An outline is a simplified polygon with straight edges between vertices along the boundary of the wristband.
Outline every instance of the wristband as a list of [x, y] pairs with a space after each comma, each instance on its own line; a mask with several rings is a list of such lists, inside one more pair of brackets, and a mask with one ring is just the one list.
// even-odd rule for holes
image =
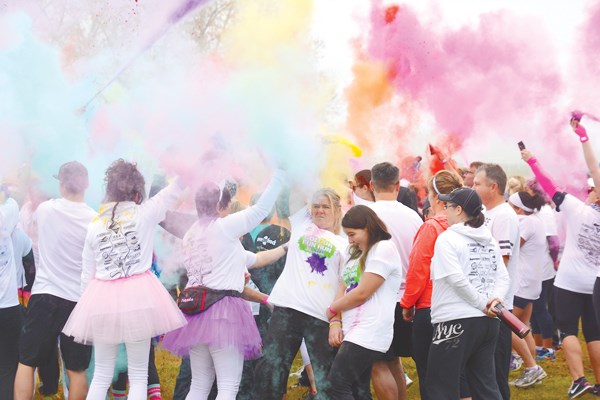
[[334, 315], [338, 313], [338, 312], [332, 309], [330, 305], [327, 309], [330, 313]]
[[329, 326], [330, 328], [337, 325], [341, 327], [342, 325], [340, 321], [339, 320], [335, 320], [335, 321], [329, 323]]
[[261, 304], [266, 305], [268, 301], [269, 297], [268, 294], [261, 302]]

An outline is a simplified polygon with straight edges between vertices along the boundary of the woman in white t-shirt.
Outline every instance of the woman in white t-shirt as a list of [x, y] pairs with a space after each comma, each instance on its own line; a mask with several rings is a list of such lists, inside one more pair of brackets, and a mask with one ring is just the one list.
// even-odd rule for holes
[[[245, 275], [249, 268], [256, 268], [270, 264], [285, 255], [287, 244], [255, 254], [244, 249], [239, 239], [258, 225], [271, 211], [284, 182], [284, 173], [280, 170], [275, 173], [269, 185], [255, 204], [239, 212], [229, 214], [231, 199], [229, 191], [221, 189], [215, 184], [204, 184], [195, 196], [198, 219], [187, 232], [183, 239], [184, 264], [189, 279], [186, 287], [205, 287], [219, 292], [223, 297], [201, 312], [186, 316], [187, 325], [166, 335], [163, 341], [163, 347], [179, 356], [190, 356], [192, 379], [187, 399], [200, 400], [208, 398], [216, 376], [219, 399], [232, 400], [236, 398], [242, 375], [244, 360], [257, 359], [261, 353], [261, 339], [251, 310], [242, 296], [245, 285]], [[260, 301], [266, 304], [268, 296], [260, 294]]]
[[[327, 376], [335, 355], [335, 349], [328, 344], [328, 337], [331, 332], [325, 310], [333, 301], [338, 288], [341, 269], [344, 264], [344, 252], [348, 244], [340, 235], [341, 211], [340, 196], [331, 189], [322, 189], [313, 194], [309, 207], [304, 208], [291, 216], [291, 237], [285, 266], [272, 291], [268, 301], [275, 306], [271, 319], [263, 350], [263, 356], [255, 368], [254, 397], [263, 400], [280, 400], [285, 391], [290, 368], [304, 337], [312, 365], [317, 389], [322, 392], [330, 386]], [[332, 330], [340, 328], [335, 325]]]
[[87, 396], [88, 400], [104, 400], [113, 377], [119, 343], [125, 343], [128, 357], [129, 399], [147, 399], [148, 366], [151, 338], [183, 326], [186, 322], [174, 301], [161, 283], [151, 271], [155, 227], [164, 219], [167, 211], [174, 208], [183, 189], [177, 180], [145, 202], [145, 181], [135, 164], [119, 159], [111, 164], [105, 173], [106, 192], [105, 201], [100, 207], [98, 215], [89, 225], [83, 250], [81, 285], [83, 293], [63, 329], [63, 333], [74, 337], [76, 342], [94, 345], [95, 351], [94, 375]]
[[[327, 310], [331, 326], [341, 326], [343, 331], [343, 342], [340, 335], [330, 335], [330, 345], [335, 347], [340, 346], [328, 376], [331, 386], [326, 393], [333, 399], [371, 399], [370, 382], [372, 362], [383, 359], [392, 342], [395, 306], [401, 281], [401, 259], [388, 231], [383, 221], [368, 206], [358, 205], [348, 211], [342, 221], [342, 227], [348, 238], [349, 245], [349, 259], [342, 272], [337, 297]], [[342, 312], [342, 319], [332, 318]]]
[[[588, 391], [600, 394], [600, 350], [600, 325], [596, 315], [598, 310], [596, 306], [600, 306], [600, 290], [598, 290], [598, 303], [594, 305], [594, 282], [600, 275], [598, 268], [600, 260], [600, 202], [596, 196], [589, 205], [574, 196], [559, 190], [555, 184], [543, 170], [539, 162], [529, 150], [522, 150], [521, 155], [524, 161], [528, 163], [540, 185], [555, 203], [557, 211], [564, 215], [566, 224], [566, 234], [564, 250], [554, 282], [555, 312], [556, 321], [562, 338], [562, 348], [565, 353], [568, 368], [573, 380], [568, 392], [569, 398], [576, 398]], [[581, 142], [586, 163], [597, 186], [600, 182], [600, 169], [584, 127], [579, 124], [580, 115], [571, 119], [571, 125]], [[580, 324], [594, 370], [596, 385], [592, 386], [585, 378], [582, 351], [578, 336]], [[595, 196], [599, 192], [598, 185], [596, 189]]]
[[[512, 194], [509, 198], [509, 203], [515, 211], [519, 218], [520, 248], [517, 271], [518, 285], [515, 293], [513, 313], [525, 324], [529, 326], [532, 313], [533, 302], [539, 298], [542, 290], [542, 274], [544, 265], [549, 257], [548, 246], [543, 222], [539, 216], [539, 212], [545, 203], [544, 199], [540, 196], [532, 195], [525, 191], [521, 191]], [[525, 366], [524, 373], [514, 381], [515, 387], [527, 387], [537, 383], [547, 375], [542, 368], [536, 364], [536, 356], [535, 343], [531, 334], [525, 337], [526, 346], [521, 345], [522, 341], [513, 333], [512, 340], [513, 349], [523, 358]]]
[[431, 265], [431, 276], [433, 283], [431, 310], [431, 319], [434, 326], [434, 333], [429, 354], [426, 382], [430, 397], [437, 400], [454, 400], [460, 397], [460, 376], [464, 372], [474, 399], [500, 400], [501, 396], [495, 376], [494, 355], [499, 329], [499, 322], [496, 318], [495, 304], [501, 303], [509, 288], [509, 278], [497, 243], [484, 225], [481, 199], [473, 189], [459, 188], [448, 194], [439, 194], [438, 199], [446, 203], [446, 212], [449, 228], [438, 236]]

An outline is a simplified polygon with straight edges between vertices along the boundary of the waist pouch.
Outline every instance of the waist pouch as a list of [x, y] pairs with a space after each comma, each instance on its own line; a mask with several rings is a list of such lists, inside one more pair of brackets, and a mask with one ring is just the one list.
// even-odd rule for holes
[[183, 290], [179, 295], [177, 302], [179, 309], [186, 314], [191, 315], [203, 312], [218, 301], [227, 296], [236, 297], [241, 297], [241, 293], [234, 290], [216, 290], [200, 286], [195, 286], [193, 287], [189, 287]]

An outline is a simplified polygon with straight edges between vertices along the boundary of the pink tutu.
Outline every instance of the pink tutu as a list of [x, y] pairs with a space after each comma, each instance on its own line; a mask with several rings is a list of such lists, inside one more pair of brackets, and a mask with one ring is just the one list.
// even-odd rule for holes
[[237, 348], [244, 356], [246, 360], [259, 358], [261, 354], [261, 339], [253, 316], [247, 302], [241, 298], [226, 296], [201, 313], [185, 317], [189, 323], [182, 328], [169, 333], [164, 337], [162, 347], [179, 356], [188, 356], [191, 348], [198, 345], [205, 345], [217, 348]]
[[70, 316], [63, 330], [66, 335], [74, 337], [76, 342], [87, 344], [97, 343], [114, 344], [138, 341], [154, 337], [184, 326], [186, 322], [183, 314], [161, 283], [151, 272], [147, 272], [138, 275], [109, 281], [94, 279], [88, 285]]

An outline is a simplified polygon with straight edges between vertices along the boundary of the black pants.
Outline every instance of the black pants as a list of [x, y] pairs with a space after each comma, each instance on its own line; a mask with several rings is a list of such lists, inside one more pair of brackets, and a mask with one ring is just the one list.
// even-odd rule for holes
[[258, 362], [255, 370], [254, 387], [254, 398], [264, 400], [280, 400], [285, 392], [290, 368], [304, 338], [311, 361], [315, 378], [316, 385], [319, 391], [317, 399], [328, 399], [326, 392], [330, 385], [327, 377], [337, 351], [328, 344], [329, 327], [328, 323], [293, 309], [276, 307], [272, 316], [263, 350], [263, 356]]
[[372, 400], [370, 386], [372, 363], [383, 359], [385, 353], [367, 349], [351, 342], [344, 341], [341, 346], [336, 356], [328, 376], [331, 386], [327, 391], [327, 393], [331, 399], [342, 400]]
[[414, 316], [412, 330], [412, 352], [416, 367], [419, 380], [419, 385], [420, 395], [422, 400], [429, 400], [429, 397], [426, 391], [426, 386], [427, 364], [429, 352], [433, 335], [433, 327], [431, 323], [431, 308], [424, 308], [422, 309], [416, 309]]
[[494, 354], [496, 381], [503, 400], [510, 400], [510, 387], [508, 382], [509, 376], [512, 347], [512, 331], [506, 324], [500, 323], [499, 332]]
[[14, 383], [19, 357], [18, 345], [23, 318], [22, 307], [19, 305], [16, 306], [0, 309], [0, 399], [13, 399], [13, 394]]
[[428, 365], [426, 381], [429, 398], [439, 400], [455, 400], [459, 398], [460, 392], [460, 376], [463, 369], [467, 377], [474, 400], [502, 400], [495, 380], [494, 353], [498, 337], [499, 321], [488, 317], [476, 317], [455, 320], [442, 323], [434, 324], [434, 334], [429, 353]]

